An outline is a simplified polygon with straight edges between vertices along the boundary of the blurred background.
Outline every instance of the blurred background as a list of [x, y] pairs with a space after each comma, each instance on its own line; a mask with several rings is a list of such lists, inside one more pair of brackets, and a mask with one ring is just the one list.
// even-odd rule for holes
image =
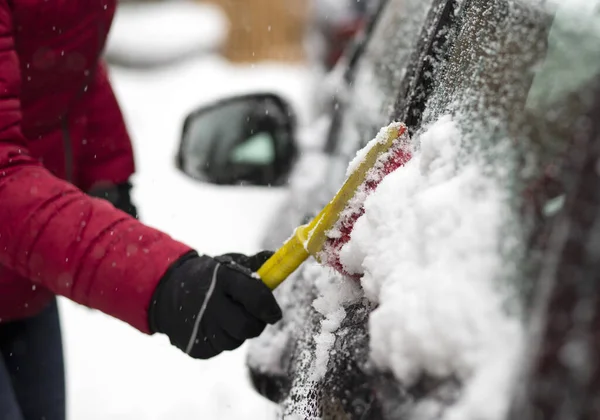
[[[137, 163], [134, 194], [143, 222], [160, 229], [210, 255], [233, 251], [256, 252], [274, 214], [285, 198], [287, 192], [283, 188], [223, 187], [194, 181], [177, 170], [174, 162], [185, 117], [196, 108], [233, 95], [266, 91], [279, 94], [293, 104], [301, 126], [310, 123], [314, 117], [316, 93], [348, 42], [361, 26], [366, 0], [121, 0], [105, 53], [113, 83], [133, 139]], [[275, 417], [275, 407], [251, 389], [245, 368], [245, 347], [209, 361], [192, 360], [170, 345], [164, 337], [147, 337], [121, 322], [61, 299], [67, 369], [68, 414], [71, 419], [101, 420], [232, 419], [267, 419]]]

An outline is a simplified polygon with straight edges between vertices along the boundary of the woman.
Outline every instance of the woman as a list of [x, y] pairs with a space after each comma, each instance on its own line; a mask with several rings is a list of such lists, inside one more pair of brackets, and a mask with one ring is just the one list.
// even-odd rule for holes
[[117, 0], [0, 0], [0, 418], [4, 420], [63, 420], [65, 416], [63, 363], [59, 323], [54, 295], [61, 295], [119, 319], [148, 334], [166, 333], [172, 344], [195, 358], [209, 358], [225, 350], [237, 348], [245, 339], [259, 335], [267, 324], [280, 320], [281, 311], [269, 289], [251, 275], [270, 254], [266, 252], [250, 257], [236, 253], [214, 258], [196, 253], [193, 249], [137, 221], [129, 196], [129, 179], [135, 167], [127, 130], [100, 57], [115, 10]]

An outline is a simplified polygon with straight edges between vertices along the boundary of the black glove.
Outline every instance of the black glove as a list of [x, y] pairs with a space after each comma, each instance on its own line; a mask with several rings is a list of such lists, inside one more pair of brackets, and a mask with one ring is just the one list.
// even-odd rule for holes
[[271, 256], [272, 252], [263, 252], [253, 256], [246, 256], [242, 254], [227, 254], [219, 257], [199, 256], [194, 251], [177, 260], [160, 282], [154, 294], [149, 311], [150, 331], [166, 334], [173, 345], [195, 358], [206, 359], [214, 356], [225, 350], [232, 350], [240, 346], [246, 339], [256, 337], [261, 334], [267, 324], [273, 324], [281, 319], [282, 313], [270, 289], [259, 279], [252, 275]]
[[131, 193], [132, 185], [129, 181], [121, 184], [97, 187], [88, 192], [90, 196], [104, 199], [110, 202], [113, 206], [137, 219], [138, 217], [138, 212], [136, 207], [131, 200]]

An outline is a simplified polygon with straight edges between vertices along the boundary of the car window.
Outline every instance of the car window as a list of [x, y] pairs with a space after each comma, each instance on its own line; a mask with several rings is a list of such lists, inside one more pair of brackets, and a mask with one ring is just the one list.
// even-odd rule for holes
[[525, 125], [532, 125], [531, 144], [538, 151], [540, 162], [543, 166], [564, 153], [571, 145], [565, 140], [573, 132], [580, 115], [586, 114], [591, 103], [595, 100], [591, 93], [590, 85], [595, 83], [600, 74], [600, 2], [596, 0], [575, 0], [571, 3], [566, 2], [556, 9], [551, 10], [555, 17], [549, 32], [547, 53], [543, 61], [536, 67], [533, 81], [525, 103]]
[[412, 55], [416, 49], [428, 14], [434, 2], [433, 0], [390, 0], [375, 29], [364, 53], [357, 65], [352, 93], [344, 117], [336, 154], [340, 155], [353, 156], [359, 147], [369, 141], [379, 128], [387, 123], [392, 112], [395, 100]]
[[407, 73], [411, 61], [424, 41], [423, 35], [428, 22], [428, 16], [436, 4], [445, 4], [447, 0], [388, 0], [375, 26], [362, 55], [357, 62], [350, 91], [339, 101], [341, 120], [333, 130], [333, 146], [330, 152], [332, 156], [324, 197], [336, 191], [344, 181], [346, 167], [357, 151], [375, 136], [381, 126], [385, 125], [390, 121], [399, 90]]
[[395, 95], [406, 72], [410, 57], [414, 51], [428, 12], [433, 1], [392, 1], [389, 12], [384, 14], [361, 61], [358, 65], [355, 80], [354, 97], [361, 98], [361, 102], [356, 104], [355, 111], [368, 112], [360, 118], [373, 121], [373, 125], [382, 126], [391, 112], [395, 99]]
[[[481, 150], [498, 150], [498, 144], [508, 145], [504, 152], [489, 152], [490, 167], [512, 166], [509, 176], [515, 211], [512, 228], [522, 231], [522, 239], [531, 251], [538, 232], [556, 210], [551, 208], [564, 193], [561, 179], [564, 156], [571, 146], [569, 140], [582, 123], [581, 116], [586, 115], [594, 99], [592, 86], [600, 76], [600, 0], [576, 0], [556, 6], [554, 2], [530, 0], [469, 0], [465, 4], [444, 67], [438, 70], [435, 88], [426, 106], [423, 129], [446, 114], [453, 115], [460, 125], [466, 142]], [[540, 268], [526, 265], [535, 263], [531, 258], [519, 270]]]
[[[438, 76], [436, 89], [429, 102], [426, 122], [430, 122], [446, 112], [469, 114], [478, 123], [499, 127], [499, 121], [506, 122], [512, 136], [528, 135], [527, 142], [540, 141], [545, 147], [552, 146], [551, 139], [534, 138], [530, 133], [519, 133], [515, 130], [539, 125], [555, 126], [561, 122], [555, 115], [559, 110], [575, 117], [581, 109], [577, 106], [585, 104], [581, 88], [597, 76], [600, 66], [599, 43], [600, 31], [597, 24], [597, 0], [565, 2], [559, 8], [541, 0], [487, 0], [467, 2], [460, 30], [448, 55], [447, 64]], [[570, 122], [573, 118], [561, 118]]]
[[545, 56], [547, 32], [551, 17], [540, 8], [523, 5], [518, 1], [497, 0], [467, 1], [459, 23], [460, 29], [455, 38], [448, 54], [446, 65], [437, 76], [437, 85], [429, 102], [426, 114], [426, 122], [435, 119], [441, 114], [450, 111], [468, 113], [484, 114], [488, 117], [502, 116], [515, 110], [515, 105], [523, 104], [533, 76], [534, 66]]

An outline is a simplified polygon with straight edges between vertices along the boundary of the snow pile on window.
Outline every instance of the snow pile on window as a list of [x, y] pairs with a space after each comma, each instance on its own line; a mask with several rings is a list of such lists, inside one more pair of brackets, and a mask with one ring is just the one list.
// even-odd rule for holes
[[443, 117], [420, 136], [420, 147], [406, 165], [385, 178], [365, 203], [365, 214], [356, 222], [351, 241], [341, 250], [341, 261], [350, 273], [364, 273], [362, 285], [368, 298], [380, 304], [370, 317], [371, 357], [379, 368], [391, 371], [406, 386], [414, 385], [422, 373], [436, 377], [456, 376], [464, 385], [461, 397], [442, 417], [447, 420], [501, 420], [509, 403], [511, 383], [521, 351], [523, 326], [519, 319], [506, 311], [508, 289], [502, 280], [512, 265], [502, 256], [508, 239], [503, 229], [510, 219], [509, 191], [490, 175], [478, 154], [472, 151], [466, 152], [458, 125], [449, 117]]

